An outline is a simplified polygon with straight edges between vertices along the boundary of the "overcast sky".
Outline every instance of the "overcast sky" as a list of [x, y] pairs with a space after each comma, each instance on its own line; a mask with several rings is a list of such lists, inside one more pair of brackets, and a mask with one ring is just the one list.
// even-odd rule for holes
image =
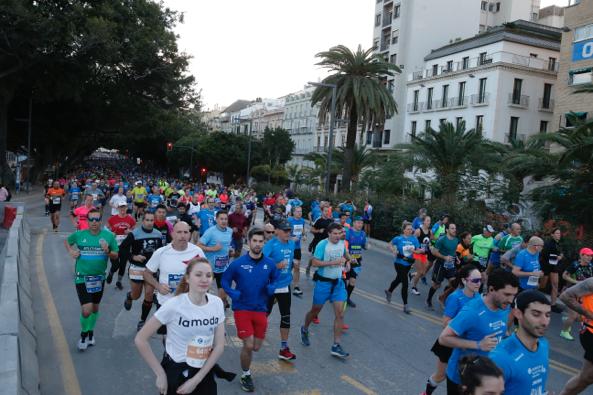
[[[181, 50], [193, 56], [189, 71], [196, 77], [198, 88], [202, 90], [202, 98], [205, 108], [211, 108], [215, 105], [227, 106], [237, 99], [251, 100], [260, 97], [274, 98], [302, 89], [306, 82], [317, 80], [325, 74], [315, 64], [315, 54], [338, 44], [343, 44], [351, 48], [361, 45], [366, 49], [372, 45], [374, 10], [375, 0], [302, 0], [296, 1], [277, 0], [163, 0], [167, 7], [184, 12], [186, 22], [175, 29], [180, 36], [179, 46]], [[569, 0], [541, 0], [542, 7], [553, 4], [566, 5]]]

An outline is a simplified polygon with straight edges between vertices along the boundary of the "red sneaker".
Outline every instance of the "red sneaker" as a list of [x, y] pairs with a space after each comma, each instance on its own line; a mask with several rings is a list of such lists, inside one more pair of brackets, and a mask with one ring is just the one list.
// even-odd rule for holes
[[288, 361], [296, 359], [296, 355], [291, 352], [288, 347], [281, 350], [280, 351], [278, 355], [278, 357], [279, 359]]
[[316, 318], [313, 318], [312, 322], [315, 324], [319, 324], [320, 322], [319, 318], [318, 317], [314, 317]]

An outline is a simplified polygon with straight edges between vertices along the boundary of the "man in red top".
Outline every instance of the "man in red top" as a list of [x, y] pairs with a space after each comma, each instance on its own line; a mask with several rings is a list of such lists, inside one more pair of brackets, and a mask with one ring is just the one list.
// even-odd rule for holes
[[231, 244], [235, 252], [235, 257], [239, 257], [241, 254], [243, 246], [243, 239], [248, 227], [248, 220], [244, 212], [241, 202], [237, 202], [235, 206], [235, 211], [228, 216], [228, 225], [233, 231]]
[[[116, 240], [119, 247], [122, 241], [126, 238], [127, 234], [133, 230], [136, 224], [136, 222], [132, 216], [127, 213], [127, 202], [120, 202], [118, 205], [118, 214], [110, 217], [107, 222], [108, 229], [116, 235]], [[125, 272], [126, 262], [120, 262], [119, 258], [110, 258], [112, 266], [108, 277], [107, 282], [110, 283], [114, 272], [118, 270], [118, 279], [115, 286], [122, 291], [123, 287], [121, 282]]]
[[219, 198], [222, 204], [223, 204], [226, 206], [229, 202], [229, 197], [225, 188], [222, 193], [219, 196]]
[[89, 229], [88, 219], [87, 217], [90, 210], [94, 208], [93, 203], [93, 195], [84, 195], [84, 204], [81, 206], [75, 209], [71, 212], [71, 218], [73, 225], [78, 230], [82, 230]]
[[59, 181], [54, 181], [51, 188], [47, 189], [46, 197], [48, 201], [49, 210], [50, 214], [50, 219], [53, 227], [53, 231], [57, 233], [60, 220], [60, 215], [62, 199], [65, 197], [65, 193], [64, 189], [60, 187]]

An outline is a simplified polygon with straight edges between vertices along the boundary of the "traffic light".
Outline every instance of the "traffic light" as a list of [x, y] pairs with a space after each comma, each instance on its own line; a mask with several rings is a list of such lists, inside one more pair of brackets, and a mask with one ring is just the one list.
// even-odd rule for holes
[[169, 142], [167, 144], [167, 151], [172, 151], [173, 149], [173, 143]]
[[205, 168], [201, 168], [201, 173], [202, 175], [206, 173], [207, 171], [207, 169]]

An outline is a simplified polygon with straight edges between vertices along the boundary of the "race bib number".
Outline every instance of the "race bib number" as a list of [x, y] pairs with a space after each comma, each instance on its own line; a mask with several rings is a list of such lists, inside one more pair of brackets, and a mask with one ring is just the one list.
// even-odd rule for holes
[[85, 285], [87, 293], [98, 293], [102, 291], [103, 287], [103, 278], [102, 274], [97, 276], [86, 276], [84, 277]]
[[57, 196], [56, 197], [52, 197], [52, 204], [57, 205], [61, 204], [61, 197]]
[[289, 292], [289, 288], [287, 285], [286, 287], [278, 288], [276, 289], [274, 293], [277, 294], [283, 293], [287, 293]]
[[444, 261], [444, 268], [447, 269], [454, 269], [455, 265], [453, 260], [449, 261]]
[[129, 276], [130, 280], [144, 280], [143, 273], [145, 271], [145, 267], [138, 266], [133, 264], [130, 264], [129, 271]]
[[293, 232], [294, 236], [299, 238], [302, 236], [303, 230], [303, 225], [294, 225]]
[[414, 248], [415, 249], [413, 245], [406, 245], [402, 247], [404, 257], [411, 257], [413, 253]]
[[123, 241], [126, 237], [128, 235], [116, 235], [115, 238], [116, 236], [116, 241], [118, 245], [119, 246]]
[[223, 255], [225, 256], [217, 256], [215, 259], [215, 268], [218, 269], [222, 269], [226, 268], [229, 262], [229, 256], [227, 255]]
[[554, 254], [550, 254], [549, 257], [549, 264], [552, 265], [556, 266], [558, 263], [558, 256]]
[[534, 287], [539, 285], [539, 277], [537, 276], [529, 276], [527, 284], [528, 286], [532, 286]]
[[92, 194], [93, 200], [94, 201], [98, 200], [98, 194]]
[[350, 250], [350, 254], [353, 258], [357, 259], [361, 258], [361, 246], [351, 246]]
[[487, 258], [479, 257], [478, 256], [478, 261], [480, 266], [484, 268], [487, 266]]
[[196, 368], [202, 368], [204, 364], [208, 358], [212, 350], [214, 335], [208, 336], [195, 336], [188, 344], [186, 348], [186, 363], [190, 366]]
[[183, 274], [169, 274], [168, 277], [168, 284], [171, 293], [175, 293], [176, 290], [179, 285], [181, 280], [183, 276]]

